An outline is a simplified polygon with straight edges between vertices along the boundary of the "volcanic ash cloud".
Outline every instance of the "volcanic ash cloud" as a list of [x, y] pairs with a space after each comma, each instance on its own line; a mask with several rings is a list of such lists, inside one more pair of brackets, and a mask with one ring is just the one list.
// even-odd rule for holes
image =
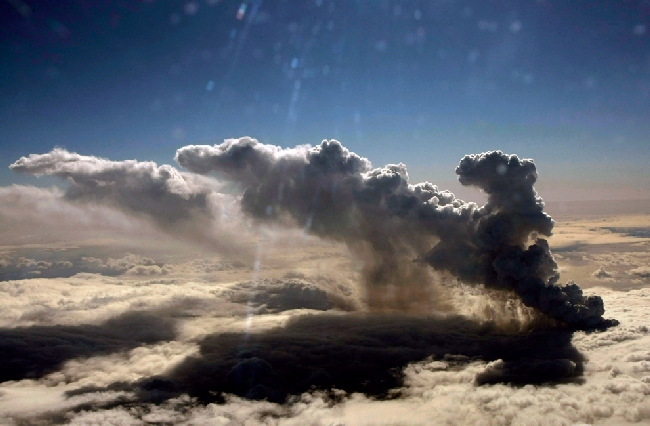
[[[240, 248], [235, 245], [238, 239], [229, 234], [224, 223], [229, 217], [228, 210], [233, 197], [219, 193], [220, 182], [192, 173], [182, 172], [169, 165], [158, 165], [153, 162], [142, 162], [134, 160], [116, 161], [69, 152], [60, 148], [56, 148], [46, 154], [33, 154], [19, 159], [10, 166], [13, 171], [34, 175], [51, 175], [68, 181], [70, 185], [66, 188], [63, 198], [78, 205], [102, 205], [119, 210], [129, 216], [147, 220], [163, 231], [221, 252], [241, 252]], [[231, 220], [228, 224], [232, 228], [239, 224]], [[223, 241], [230, 241], [226, 248]]]
[[601, 328], [616, 324], [615, 320], [604, 320], [604, 304], [599, 296], [584, 296], [580, 288], [572, 283], [560, 285], [556, 263], [543, 236], [551, 236], [554, 221], [543, 210], [544, 204], [533, 188], [538, 176], [533, 161], [497, 151], [465, 156], [456, 169], [461, 184], [479, 187], [488, 195], [488, 202], [481, 207], [458, 199], [449, 191], [442, 191], [429, 182], [410, 184], [405, 164], [393, 164], [374, 169], [368, 160], [348, 150], [335, 140], [324, 141], [316, 147], [304, 146], [288, 149], [259, 143], [256, 139], [244, 137], [213, 146], [187, 146], [178, 150], [175, 159], [182, 166], [195, 173], [215, 175], [239, 183], [245, 189], [241, 200], [243, 211], [260, 220], [286, 222], [287, 218], [318, 236], [344, 241], [355, 252], [362, 253], [365, 261], [364, 278], [370, 295], [379, 294], [386, 289], [409, 288], [408, 300], [427, 293], [426, 269], [421, 266], [423, 262], [438, 270], [448, 271], [464, 282], [482, 284], [488, 288], [514, 291], [524, 303], [575, 329]]

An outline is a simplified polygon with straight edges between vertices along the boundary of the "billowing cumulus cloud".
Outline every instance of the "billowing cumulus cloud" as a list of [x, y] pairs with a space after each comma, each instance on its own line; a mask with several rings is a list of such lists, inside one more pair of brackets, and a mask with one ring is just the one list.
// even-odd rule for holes
[[585, 297], [579, 287], [572, 283], [560, 285], [556, 263], [543, 236], [551, 236], [554, 221], [543, 211], [544, 204], [533, 188], [537, 175], [534, 162], [498, 151], [464, 157], [456, 170], [461, 183], [478, 187], [488, 195], [488, 202], [482, 207], [456, 199], [454, 195], [427, 182], [411, 184], [404, 164], [395, 164], [373, 169], [369, 161], [349, 151], [337, 141], [324, 141], [316, 147], [300, 146], [289, 150], [263, 144], [252, 138], [228, 139], [216, 146], [187, 146], [178, 150], [175, 159], [182, 166], [194, 172], [204, 174], [212, 173], [243, 185], [242, 209], [259, 220], [285, 222], [289, 220], [317, 235], [343, 241], [365, 260], [364, 277], [370, 306], [408, 308], [425, 298], [433, 298], [430, 273], [421, 263], [452, 274], [463, 281], [515, 292], [524, 303], [574, 328], [602, 327], [614, 323], [603, 319], [604, 305], [598, 296]]

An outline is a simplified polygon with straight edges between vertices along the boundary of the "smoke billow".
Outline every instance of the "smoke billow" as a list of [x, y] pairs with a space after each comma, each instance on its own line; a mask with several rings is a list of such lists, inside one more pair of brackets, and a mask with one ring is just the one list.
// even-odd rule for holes
[[[230, 197], [219, 193], [220, 182], [192, 173], [182, 172], [172, 166], [134, 160], [116, 161], [69, 152], [58, 147], [46, 154], [33, 154], [19, 159], [9, 167], [14, 171], [38, 176], [49, 175], [65, 179], [70, 183], [63, 194], [66, 200], [79, 203], [102, 204], [119, 210], [129, 215], [143, 218], [150, 221], [164, 231], [221, 251], [236, 251], [233, 238], [223, 238], [225, 231], [223, 226], [219, 228], [216, 223], [224, 219]], [[229, 240], [228, 248], [223, 245], [224, 240]]]
[[259, 220], [276, 221], [293, 221], [316, 235], [343, 241], [365, 260], [364, 276], [369, 294], [369, 304], [381, 307], [389, 297], [392, 303], [407, 306], [429, 295], [431, 287], [428, 271], [421, 263], [452, 274], [464, 282], [482, 284], [489, 288], [514, 291], [524, 303], [573, 328], [579, 329], [600, 328], [615, 324], [615, 320], [605, 320], [602, 298], [595, 296], [586, 297], [576, 284], [560, 285], [556, 263], [543, 236], [551, 236], [554, 221], [543, 210], [544, 204], [533, 188], [538, 175], [533, 161], [497, 151], [463, 157], [456, 170], [461, 184], [476, 186], [488, 194], [488, 202], [483, 206], [465, 202], [429, 183], [410, 184], [406, 168], [402, 163], [373, 169], [368, 160], [352, 153], [335, 140], [325, 141], [315, 147], [304, 146], [288, 149], [262, 144], [255, 139], [244, 137], [213, 146], [187, 146], [178, 150], [175, 159], [183, 167], [200, 174], [214, 173], [245, 187], [241, 202], [243, 210]]
[[69, 180], [73, 184], [66, 190], [65, 197], [70, 200], [100, 201], [129, 212], [150, 216], [163, 226], [190, 219], [193, 216], [209, 216], [211, 206], [209, 200], [210, 190], [193, 182], [193, 178], [168, 165], [159, 166], [152, 162], [139, 162], [135, 160], [113, 161], [92, 156], [85, 156], [69, 152], [63, 149], [57, 148], [49, 153], [22, 157], [9, 167], [14, 171], [38, 175], [46, 174]]

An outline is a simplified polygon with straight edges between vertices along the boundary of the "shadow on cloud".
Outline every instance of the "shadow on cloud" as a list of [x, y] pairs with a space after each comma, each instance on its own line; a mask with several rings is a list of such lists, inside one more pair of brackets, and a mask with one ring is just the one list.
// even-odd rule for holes
[[253, 399], [283, 402], [290, 396], [316, 389], [339, 389], [348, 392], [360, 392], [373, 397], [386, 398], [399, 396], [393, 391], [403, 386], [403, 369], [406, 365], [429, 358], [444, 359], [454, 368], [461, 368], [470, 362], [503, 360], [476, 377], [476, 384], [507, 383], [517, 385], [572, 382], [581, 382], [584, 358], [571, 343], [572, 331], [558, 329], [548, 329], [519, 333], [502, 332], [492, 325], [480, 324], [464, 318], [421, 318], [382, 315], [306, 315], [290, 321], [287, 325], [261, 333], [226, 333], [207, 336], [201, 341], [199, 354], [188, 358], [168, 374], [143, 380], [138, 385], [137, 392], [142, 401], [161, 401], [186, 392], [203, 403], [223, 401], [223, 395], [227, 393]]
[[167, 318], [162, 318], [146, 312], [129, 312], [98, 325], [52, 326], [37, 326], [0, 329], [0, 382], [30, 378], [35, 379], [60, 369], [63, 363], [74, 358], [102, 355], [133, 349], [143, 344], [149, 344], [174, 339], [176, 334], [174, 322]]

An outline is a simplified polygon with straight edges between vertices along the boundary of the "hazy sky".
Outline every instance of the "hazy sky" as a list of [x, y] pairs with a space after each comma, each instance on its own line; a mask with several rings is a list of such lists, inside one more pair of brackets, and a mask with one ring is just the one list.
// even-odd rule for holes
[[[540, 170], [542, 194], [548, 198], [570, 197], [575, 188], [586, 192], [583, 198], [649, 198], [647, 164], [650, 154], [650, 4], [646, 1], [481, 1], [447, 0], [418, 1], [240, 0], [47, 2], [31, 0], [10, 0], [0, 3], [0, 124], [0, 183], [37, 183], [33, 178], [16, 176], [6, 167], [22, 155], [49, 151], [55, 146], [118, 160], [132, 158], [170, 164], [177, 148], [192, 143], [219, 143], [225, 138], [247, 136], [286, 147], [334, 138], [378, 165], [400, 161], [406, 163], [414, 180], [431, 180], [436, 183], [456, 180], [453, 167], [464, 154], [497, 149], [535, 159]], [[556, 185], [571, 182], [571, 190]]]

